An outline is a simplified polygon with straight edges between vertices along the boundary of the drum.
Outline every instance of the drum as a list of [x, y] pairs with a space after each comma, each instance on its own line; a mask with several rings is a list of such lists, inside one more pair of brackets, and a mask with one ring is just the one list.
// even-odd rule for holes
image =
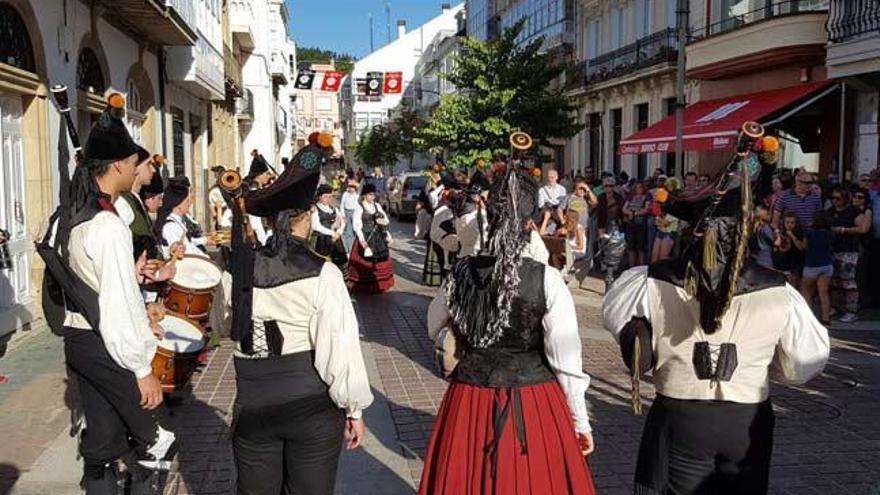
[[204, 257], [196, 255], [186, 255], [177, 262], [175, 277], [170, 281], [164, 304], [169, 311], [182, 315], [196, 322], [202, 323], [208, 319], [215, 289], [221, 283], [222, 273], [219, 267], [210, 260]]
[[168, 392], [183, 388], [188, 382], [197, 364], [197, 358], [204, 347], [204, 337], [200, 328], [192, 322], [182, 317], [168, 314], [160, 323], [165, 332], [164, 338], [159, 341], [158, 348], [152, 363], [152, 371], [161, 384], [163, 391]]

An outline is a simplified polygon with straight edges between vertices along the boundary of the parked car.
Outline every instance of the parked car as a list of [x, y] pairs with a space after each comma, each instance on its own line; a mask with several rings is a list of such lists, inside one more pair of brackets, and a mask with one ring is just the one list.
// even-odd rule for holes
[[428, 176], [421, 173], [404, 173], [397, 178], [389, 192], [389, 212], [399, 218], [415, 218], [417, 212], [416, 207], [420, 195], [425, 189], [428, 184]]

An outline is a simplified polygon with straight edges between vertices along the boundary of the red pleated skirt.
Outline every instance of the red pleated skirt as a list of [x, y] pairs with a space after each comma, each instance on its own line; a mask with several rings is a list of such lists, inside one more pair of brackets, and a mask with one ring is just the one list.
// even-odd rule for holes
[[394, 285], [393, 263], [390, 257], [382, 261], [377, 262], [364, 258], [361, 244], [355, 240], [349, 262], [349, 286], [352, 292], [363, 294], [378, 294], [391, 289]]
[[493, 459], [489, 449], [495, 437], [493, 421], [495, 408], [507, 400], [507, 390], [452, 383], [447, 391], [440, 409], [429, 444], [419, 490], [419, 495], [591, 495], [595, 493], [591, 475], [576, 438], [569, 408], [559, 383], [555, 381], [520, 388], [526, 445], [524, 452], [512, 417], [507, 420], [497, 445], [498, 455], [494, 477], [492, 470]]

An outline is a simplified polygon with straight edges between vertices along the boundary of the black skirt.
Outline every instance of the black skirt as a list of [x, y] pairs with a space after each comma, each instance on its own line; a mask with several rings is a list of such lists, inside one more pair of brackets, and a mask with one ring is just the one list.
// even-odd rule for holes
[[341, 237], [335, 241], [329, 236], [315, 233], [315, 252], [329, 258], [342, 272], [345, 280], [348, 281], [349, 262], [345, 247]]
[[422, 281], [424, 285], [431, 287], [439, 286], [442, 282], [443, 274], [442, 260], [444, 255], [442, 248], [436, 243], [428, 240], [424, 263], [422, 273]]

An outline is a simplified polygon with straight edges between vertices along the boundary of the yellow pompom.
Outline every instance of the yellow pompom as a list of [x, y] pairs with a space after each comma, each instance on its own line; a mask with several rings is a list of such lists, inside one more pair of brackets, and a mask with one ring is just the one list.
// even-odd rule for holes
[[764, 136], [763, 139], [763, 151], [773, 153], [777, 152], [779, 150], [780, 146], [779, 140], [773, 136]]
[[123, 95], [119, 93], [111, 93], [108, 98], [108, 105], [112, 108], [119, 110], [125, 108], [125, 99]]
[[658, 188], [656, 191], [655, 196], [655, 201], [659, 203], [664, 203], [668, 200], [668, 196], [669, 194], [667, 190], [662, 188]]

